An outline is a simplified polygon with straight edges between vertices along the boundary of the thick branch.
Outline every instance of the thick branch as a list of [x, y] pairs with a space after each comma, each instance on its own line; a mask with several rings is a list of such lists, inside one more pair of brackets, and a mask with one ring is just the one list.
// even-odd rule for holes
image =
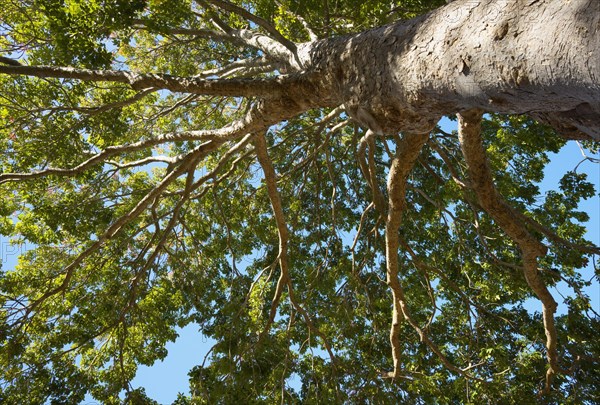
[[459, 123], [459, 139], [468, 169], [470, 184], [477, 195], [480, 204], [511, 239], [516, 242], [522, 253], [525, 279], [535, 294], [543, 304], [543, 317], [546, 336], [547, 359], [550, 367], [547, 372], [545, 392], [549, 392], [554, 374], [559, 373], [557, 345], [557, 334], [553, 317], [558, 305], [547, 288], [544, 281], [538, 272], [537, 258], [546, 254], [546, 247], [530, 234], [524, 225], [521, 219], [505, 201], [495, 188], [491, 171], [488, 164], [481, 136], [481, 126], [482, 112], [478, 110], [469, 110], [458, 115]]
[[291, 278], [289, 274], [287, 246], [288, 246], [289, 232], [286, 221], [280, 194], [277, 188], [277, 176], [272, 162], [268, 154], [266, 139], [262, 133], [256, 136], [254, 143], [258, 159], [265, 175], [265, 180], [269, 197], [271, 203], [277, 226], [279, 238], [279, 249], [278, 256], [281, 272], [277, 283], [276, 290], [272, 303], [267, 324], [260, 337], [267, 333], [275, 317], [284, 286], [287, 286], [290, 301], [292, 305], [303, 317], [309, 329], [320, 337], [333, 363], [335, 364], [335, 357], [328, 341], [325, 336], [314, 324], [308, 313], [298, 302], [295, 296]]
[[313, 65], [327, 74], [333, 92], [345, 106], [349, 115], [363, 126], [379, 134], [431, 131], [442, 116], [473, 108], [505, 114], [528, 114], [552, 125], [565, 137], [579, 139], [591, 138], [600, 139], [600, 46], [600, 31], [595, 28], [600, 22], [600, 4], [597, 0], [561, 1], [536, 1], [456, 0], [447, 5], [412, 20], [395, 23], [349, 36], [323, 40], [310, 44]]
[[126, 71], [81, 69], [69, 67], [0, 65], [0, 74], [19, 75], [31, 76], [41, 78], [51, 78], [74, 79], [95, 82], [117, 82], [126, 84], [137, 90], [150, 89], [163, 89], [178, 92], [194, 94], [240, 97], [278, 98], [290, 93], [290, 86], [299, 83], [296, 77], [279, 77], [267, 79], [260, 78], [246, 79], [220, 79], [210, 80], [192, 77], [178, 77], [165, 74], [145, 74]]
[[289, 236], [289, 232], [285, 218], [281, 198], [276, 186], [277, 179], [274, 167], [268, 154], [265, 136], [261, 133], [256, 136], [254, 143], [258, 160], [264, 172], [267, 191], [272, 207], [278, 231], [279, 243], [278, 257], [280, 268], [280, 276], [278, 280], [270, 311], [269, 318], [261, 336], [267, 333], [275, 317], [276, 313], [284, 287], [288, 284], [289, 278], [287, 254], [287, 247]]
[[400, 245], [399, 232], [406, 203], [405, 197], [407, 186], [407, 178], [415, 163], [423, 146], [428, 138], [428, 134], [406, 134], [402, 140], [397, 144], [397, 151], [391, 165], [388, 177], [388, 213], [386, 223], [386, 248], [387, 282], [392, 291], [393, 299], [393, 321], [390, 333], [394, 366], [390, 377], [397, 378], [402, 376], [400, 360], [400, 324], [402, 320], [406, 320], [419, 336], [420, 340], [426, 344], [449, 370], [468, 378], [474, 378], [466, 374], [467, 369], [461, 369], [456, 366], [444, 355], [442, 351], [430, 338], [424, 329], [419, 326], [412, 316], [403, 288], [399, 280], [399, 269], [398, 252]]
[[399, 232], [405, 207], [406, 180], [424, 144], [427, 140], [429, 134], [406, 134], [402, 140], [397, 146], [397, 151], [391, 165], [388, 177], [388, 212], [386, 220], [386, 255], [387, 283], [392, 291], [393, 301], [392, 326], [390, 333], [390, 341], [392, 346], [393, 366], [393, 376], [398, 378], [401, 374], [401, 361], [400, 324], [409, 314], [402, 287], [398, 278], [399, 268], [398, 254], [399, 244]]
[[[357, 158], [359, 162], [359, 165], [364, 177], [372, 191], [373, 204], [380, 215], [385, 215], [385, 200], [378, 181], [377, 176], [374, 155], [375, 144], [374, 140], [375, 134], [372, 130], [368, 130], [360, 141], [357, 153]], [[367, 147], [368, 145], [368, 158], [365, 156]]]

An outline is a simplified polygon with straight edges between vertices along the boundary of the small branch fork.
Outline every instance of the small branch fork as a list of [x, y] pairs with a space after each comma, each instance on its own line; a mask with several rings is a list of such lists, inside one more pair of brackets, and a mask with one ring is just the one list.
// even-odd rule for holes
[[290, 301], [295, 310], [299, 312], [303, 317], [309, 329], [314, 333], [321, 338], [328, 353], [333, 363], [335, 364], [335, 356], [328, 341], [322, 332], [315, 326], [306, 310], [299, 304], [295, 296], [291, 278], [289, 273], [288, 258], [288, 252], [289, 230], [286, 221], [281, 197], [277, 188], [277, 174], [268, 153], [267, 143], [263, 133], [258, 133], [253, 141], [259, 163], [264, 173], [267, 191], [272, 207], [277, 227], [279, 239], [279, 244], [278, 259], [281, 273], [276, 286], [276, 290], [272, 301], [268, 321], [259, 338], [260, 341], [268, 332], [275, 318], [276, 314], [284, 288], [287, 287]]
[[521, 251], [525, 278], [530, 287], [541, 302], [543, 307], [543, 319], [546, 337], [547, 359], [549, 366], [546, 375], [545, 389], [541, 392], [545, 394], [550, 391], [553, 377], [561, 371], [558, 364], [557, 335], [554, 318], [557, 304], [538, 271], [538, 258], [544, 256], [548, 249], [528, 231], [520, 217], [504, 200], [494, 186], [492, 173], [487, 161], [481, 135], [482, 110], [468, 110], [457, 115], [459, 124], [458, 133], [462, 151], [466, 162], [471, 187], [476, 194], [481, 206], [494, 220], [501, 228], [518, 246]]

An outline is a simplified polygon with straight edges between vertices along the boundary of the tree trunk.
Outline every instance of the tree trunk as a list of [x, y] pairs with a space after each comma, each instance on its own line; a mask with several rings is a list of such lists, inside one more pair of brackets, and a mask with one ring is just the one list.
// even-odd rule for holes
[[[268, 126], [312, 108], [344, 105], [348, 113], [363, 126], [378, 134], [390, 134], [399, 132], [428, 133], [442, 117], [471, 109], [510, 114], [525, 114], [551, 125], [568, 139], [600, 139], [600, 0], [458, 0], [410, 21], [396, 23], [354, 35], [300, 44], [290, 63], [281, 66], [278, 71], [290, 71], [291, 75], [272, 78], [222, 79], [183, 78], [157, 74], [137, 74], [132, 72], [98, 71], [65, 67], [23, 66], [10, 58], [0, 57], [0, 73], [128, 83], [135, 89], [151, 88], [198, 94], [264, 98], [272, 105], [263, 111], [262, 121]], [[281, 49], [266, 44], [262, 52], [273, 52], [281, 64]]]
[[354, 35], [305, 44], [303, 51], [305, 62], [319, 78], [320, 105], [344, 105], [349, 113], [361, 124], [379, 134], [400, 132], [429, 132], [442, 116], [473, 108], [496, 113], [525, 114], [554, 126], [564, 136], [571, 139], [600, 139], [600, 2], [595, 0], [460, 0], [411, 21], [396, 23]]

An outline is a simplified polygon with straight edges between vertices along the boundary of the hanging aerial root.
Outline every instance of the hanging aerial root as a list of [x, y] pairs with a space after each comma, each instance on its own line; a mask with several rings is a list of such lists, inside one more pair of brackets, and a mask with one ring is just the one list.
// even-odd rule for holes
[[393, 365], [393, 371], [387, 375], [392, 378], [402, 378], [401, 361], [400, 325], [404, 319], [417, 333], [421, 341], [426, 344], [433, 353], [437, 356], [447, 369], [469, 379], [480, 380], [468, 374], [469, 368], [461, 369], [453, 364], [443, 353], [441, 349], [433, 342], [425, 330], [419, 326], [411, 314], [406, 297], [398, 276], [399, 270], [398, 252], [401, 243], [399, 233], [403, 214], [406, 204], [405, 197], [407, 186], [407, 179], [418, 157], [423, 146], [428, 138], [428, 134], [406, 134], [396, 145], [397, 149], [390, 168], [387, 185], [388, 195], [388, 208], [386, 222], [386, 250], [387, 282], [392, 291], [393, 301], [393, 307], [392, 324], [390, 332], [390, 342], [392, 347]]
[[543, 309], [543, 319], [546, 337], [547, 359], [549, 366], [546, 375], [546, 381], [543, 393], [549, 393], [554, 375], [559, 372], [557, 346], [557, 335], [554, 318], [557, 304], [538, 272], [538, 258], [546, 254], [546, 247], [527, 230], [519, 216], [505, 201], [495, 188], [491, 171], [488, 164], [481, 136], [481, 130], [482, 110], [470, 110], [458, 114], [459, 130], [459, 139], [468, 170], [470, 185], [476, 194], [481, 206], [494, 220], [501, 228], [518, 246], [522, 254], [525, 279], [534, 293], [542, 303]]

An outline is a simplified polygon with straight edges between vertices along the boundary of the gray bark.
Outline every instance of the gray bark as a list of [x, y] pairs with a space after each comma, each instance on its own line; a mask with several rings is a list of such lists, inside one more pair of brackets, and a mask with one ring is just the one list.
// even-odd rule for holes
[[551, 125], [568, 139], [600, 139], [600, 0], [456, 0], [443, 7], [410, 21], [396, 23], [354, 35], [311, 42], [287, 47], [274, 40], [257, 42], [236, 32], [222, 34], [236, 40], [244, 37], [249, 46], [258, 46], [266, 57], [277, 61], [279, 71], [287, 71], [291, 74], [269, 78], [209, 80], [117, 71], [104, 71], [45, 66], [23, 66], [10, 58], [0, 57], [0, 73], [44, 77], [57, 77], [93, 81], [109, 81], [125, 83], [136, 89], [159, 89], [198, 94], [262, 98], [272, 106], [261, 120], [272, 125], [311, 108], [343, 106], [356, 121], [377, 134], [389, 134], [401, 132], [426, 133], [432, 130], [441, 117], [472, 109], [498, 113], [525, 114]]
[[319, 72], [322, 97], [332, 104], [344, 104], [350, 114], [363, 125], [380, 134], [402, 131], [429, 132], [441, 116], [475, 108], [498, 113], [525, 114], [552, 125], [567, 138], [578, 139], [592, 138], [600, 139], [600, 2], [596, 0], [459, 0], [409, 22], [392, 24], [352, 36], [306, 44], [312, 70]]

